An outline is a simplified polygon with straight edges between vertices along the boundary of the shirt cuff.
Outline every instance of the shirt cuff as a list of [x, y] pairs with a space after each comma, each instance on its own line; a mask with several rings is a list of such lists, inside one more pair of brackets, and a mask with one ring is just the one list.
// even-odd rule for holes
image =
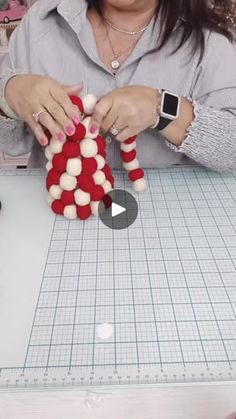
[[8, 81], [13, 77], [17, 75], [24, 74], [23, 72], [19, 73], [20, 72], [15, 73], [14, 71], [10, 71], [6, 74], [5, 74], [1, 77], [0, 94], [0, 108], [9, 118], [17, 120], [22, 120], [16, 113], [12, 111], [7, 102], [5, 96], [5, 87]]
[[225, 110], [221, 110], [211, 107], [203, 105], [195, 101], [192, 101], [195, 118], [191, 123], [187, 131], [187, 136], [181, 145], [177, 147], [167, 141], [166, 142], [169, 147], [176, 152], [184, 154], [199, 164], [214, 170], [218, 171], [235, 170], [236, 164], [236, 148], [235, 143], [236, 123], [236, 115], [229, 111]]

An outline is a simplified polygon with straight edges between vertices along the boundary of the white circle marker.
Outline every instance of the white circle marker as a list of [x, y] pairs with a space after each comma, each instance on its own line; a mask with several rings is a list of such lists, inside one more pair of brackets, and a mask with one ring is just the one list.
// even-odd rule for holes
[[111, 324], [103, 323], [105, 324], [100, 324], [97, 328], [97, 334], [100, 339], [104, 339], [105, 340], [111, 338], [113, 335], [113, 328]]

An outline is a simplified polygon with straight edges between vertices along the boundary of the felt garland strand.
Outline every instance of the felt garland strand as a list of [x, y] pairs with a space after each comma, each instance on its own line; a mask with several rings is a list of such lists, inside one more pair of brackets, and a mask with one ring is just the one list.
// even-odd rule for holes
[[[93, 95], [89, 94], [81, 98], [74, 96], [70, 97], [71, 101], [78, 107], [83, 116], [82, 122], [76, 127], [76, 131], [74, 135], [67, 138], [64, 142], [60, 141], [53, 137], [49, 138], [49, 143], [45, 150], [45, 154], [47, 161], [46, 168], [48, 172], [46, 179], [46, 186], [48, 193], [47, 199], [50, 206], [54, 213], [59, 215], [63, 215], [68, 219], [74, 219], [78, 218], [84, 220], [88, 218], [92, 215], [98, 215], [98, 206], [103, 197], [114, 188], [114, 178], [111, 169], [106, 161], [106, 142], [104, 138], [96, 133], [92, 134], [88, 129], [93, 111], [98, 99]], [[146, 183], [144, 177], [144, 172], [139, 166], [136, 149], [136, 135], [120, 144], [123, 166], [128, 172], [128, 177], [132, 181], [135, 191], [140, 192], [146, 190]]]

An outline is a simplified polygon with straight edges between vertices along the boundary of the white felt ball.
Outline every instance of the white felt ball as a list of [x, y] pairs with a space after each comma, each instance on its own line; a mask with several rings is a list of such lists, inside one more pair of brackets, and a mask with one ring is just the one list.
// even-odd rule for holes
[[91, 201], [90, 205], [91, 207], [92, 214], [95, 216], [98, 216], [98, 213], [99, 201]]
[[134, 170], [140, 167], [139, 165], [139, 161], [136, 158], [132, 161], [127, 163], [123, 162], [123, 166], [125, 170], [130, 171], [130, 170]]
[[96, 161], [97, 161], [97, 165], [98, 165], [97, 169], [100, 170], [105, 166], [105, 160], [101, 155], [97, 154], [95, 157]]
[[84, 113], [87, 114], [91, 115], [93, 113], [95, 106], [97, 102], [97, 97], [95, 95], [91, 94], [86, 94], [82, 99], [83, 106], [84, 110]]
[[144, 178], [140, 178], [133, 182], [133, 187], [136, 192], [143, 192], [147, 189], [147, 185], [145, 180]]
[[68, 159], [66, 169], [67, 173], [72, 176], [79, 176], [81, 172], [82, 168], [82, 166], [80, 158], [70, 158], [72, 159]]
[[90, 202], [90, 194], [86, 192], [81, 189], [77, 189], [74, 194], [75, 200], [76, 203], [80, 206], [84, 206], [89, 204]]
[[53, 167], [52, 163], [50, 162], [52, 161], [48, 161], [46, 165], [46, 170], [49, 172]]
[[77, 184], [77, 180], [76, 177], [70, 175], [66, 173], [63, 173], [60, 178], [60, 185], [62, 189], [67, 191], [71, 191], [76, 188]]
[[86, 158], [90, 158], [95, 157], [98, 151], [97, 143], [93, 140], [88, 138], [85, 138], [85, 139], [81, 141], [80, 146], [82, 156]]
[[51, 206], [51, 204], [52, 204], [54, 200], [49, 193], [46, 198], [46, 200], [49, 206]]
[[86, 138], [95, 139], [98, 135], [98, 131], [97, 131], [93, 134], [90, 132], [88, 128], [89, 128], [91, 120], [91, 117], [86, 117], [83, 121], [83, 125], [84, 125], [86, 129], [86, 133], [85, 136]]
[[110, 182], [107, 180], [102, 184], [102, 188], [103, 187], [105, 194], [106, 194], [112, 190], [113, 189]]
[[57, 154], [61, 152], [65, 141], [60, 141], [54, 138], [52, 138], [50, 142], [50, 149], [52, 153]]
[[62, 190], [60, 186], [58, 185], [52, 185], [49, 190], [49, 194], [50, 194], [52, 198], [56, 200], [61, 198], [62, 192]]
[[51, 146], [47, 146], [45, 149], [45, 154], [46, 158], [48, 161], [52, 161], [54, 155], [51, 150], [50, 147]]
[[129, 144], [121, 143], [120, 146], [121, 150], [125, 152], [130, 152], [136, 148], [136, 141], [132, 142], [134, 143]]
[[67, 205], [66, 207], [65, 205], [64, 211], [64, 215], [67, 219], [71, 219], [72, 220], [77, 218], [77, 214], [76, 207], [75, 205]]
[[104, 172], [100, 170], [97, 170], [93, 175], [93, 177], [95, 184], [100, 185], [102, 185], [106, 180], [106, 178]]

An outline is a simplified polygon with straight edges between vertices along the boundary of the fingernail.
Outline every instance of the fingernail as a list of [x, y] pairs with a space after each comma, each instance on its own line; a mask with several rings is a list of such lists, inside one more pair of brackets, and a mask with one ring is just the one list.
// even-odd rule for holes
[[56, 132], [56, 136], [58, 140], [63, 141], [65, 140], [65, 134], [61, 131], [57, 133]]
[[72, 119], [73, 123], [76, 125], [78, 125], [80, 122], [77, 116], [73, 116]]
[[92, 134], [94, 134], [98, 129], [95, 125], [91, 125], [90, 129], [89, 129]]
[[70, 126], [67, 126], [66, 129], [66, 133], [70, 136], [74, 134], [75, 132], [75, 127], [73, 126], [74, 127]]
[[39, 139], [41, 145], [44, 146], [48, 144], [48, 140], [44, 137], [41, 137], [40, 140]]

